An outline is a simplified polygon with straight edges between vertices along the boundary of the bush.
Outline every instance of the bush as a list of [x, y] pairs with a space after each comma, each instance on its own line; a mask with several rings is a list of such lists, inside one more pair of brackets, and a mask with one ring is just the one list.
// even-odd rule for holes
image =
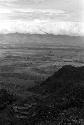
[[12, 103], [15, 99], [15, 96], [9, 92], [5, 89], [1, 89], [0, 92], [0, 109], [2, 109], [6, 107], [7, 105], [12, 104]]

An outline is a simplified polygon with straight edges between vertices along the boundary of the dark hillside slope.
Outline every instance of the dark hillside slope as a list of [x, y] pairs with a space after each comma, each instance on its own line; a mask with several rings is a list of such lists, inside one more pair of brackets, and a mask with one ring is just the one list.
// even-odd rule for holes
[[80, 85], [80, 86], [84, 86], [84, 67], [75, 67], [70, 65], [66, 65], [64, 66], [60, 69], [58, 70], [60, 71], [55, 72], [52, 76], [45, 80], [40, 86], [39, 88], [38, 86], [34, 88], [34, 90], [41, 93], [42, 94], [48, 94], [53, 92], [57, 92], [61, 91], [66, 88], [66, 89], [70, 89], [70, 87]]
[[[41, 84], [36, 87], [34, 87], [31, 89], [30, 89], [33, 94], [32, 96], [21, 102], [20, 100], [19, 104], [17, 99], [15, 103], [11, 98], [10, 98], [11, 96], [9, 94], [5, 95], [4, 91], [0, 92], [1, 100], [0, 98], [0, 102], [2, 100], [1, 107], [2, 105], [2, 104], [6, 103], [6, 111], [1, 112], [1, 116], [2, 120], [0, 121], [1, 123], [3, 119], [2, 112], [4, 116], [6, 113], [7, 115], [10, 120], [10, 124], [17, 125], [27, 125], [25, 124], [32, 125], [52, 125], [50, 124], [57, 125], [83, 125], [84, 123], [84, 76], [84, 67], [74, 67], [70, 65], [66, 66], [63, 66], [60, 70], [56, 72], [50, 77]], [[8, 98], [4, 100], [3, 100], [1, 99], [6, 97]], [[11, 102], [13, 101], [13, 104], [10, 104], [10, 100]], [[9, 125], [9, 122], [5, 124]], [[9, 113], [11, 117], [8, 116]], [[0, 125], [3, 125], [2, 122]], [[7, 120], [4, 120], [7, 122], [8, 118]], [[19, 99], [19, 98], [20, 97], [16, 98]]]
[[64, 109], [66, 109], [72, 107], [77, 107], [79, 108], [84, 107], [84, 67], [74, 67], [70, 65], [66, 65], [68, 66], [64, 66], [58, 71], [53, 75], [50, 77], [45, 81], [44, 81], [40, 87], [39, 92], [41, 92], [42, 95], [46, 95], [45, 101], [47, 104], [58, 105], [56, 106]]
[[[68, 125], [70, 123], [72, 125], [82, 125], [81, 118], [83, 122], [84, 125], [84, 67], [74, 67], [70, 65], [64, 65], [59, 71], [55, 72], [52, 76], [47, 79], [39, 86], [37, 86], [31, 89], [34, 92], [41, 95], [40, 97], [37, 97], [43, 102], [39, 104], [42, 105], [42, 103], [44, 108], [46, 106], [51, 109], [48, 109], [42, 109], [42, 112], [46, 112], [46, 110], [48, 111], [47, 112], [46, 114], [50, 120], [51, 120], [53, 124], [55, 119], [56, 123], [53, 125]], [[39, 117], [39, 112], [37, 116], [36, 118]], [[36, 110], [37, 111], [38, 107]], [[55, 118], [54, 120], [52, 119]], [[50, 115], [51, 113], [51, 117]], [[43, 98], [40, 98], [41, 97]], [[41, 110], [41, 107], [40, 108]]]

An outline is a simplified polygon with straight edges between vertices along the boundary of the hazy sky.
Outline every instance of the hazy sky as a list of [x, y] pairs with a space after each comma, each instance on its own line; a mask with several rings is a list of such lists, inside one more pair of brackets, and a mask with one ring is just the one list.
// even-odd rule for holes
[[[57, 32], [57, 28], [59, 31], [60, 29], [62, 33], [63, 32], [65, 28], [69, 30], [65, 32], [67, 32], [69, 31], [72, 32], [80, 32], [77, 30], [81, 30], [79, 28], [80, 23], [82, 24], [84, 20], [83, 15], [84, 9], [83, 11], [84, 0], [0, 0], [0, 32], [34, 32], [42, 32], [40, 31], [45, 30], [48, 32]], [[70, 28], [75, 27], [74, 31], [71, 31], [72, 29]], [[54, 27], [55, 25], [55, 29]], [[83, 29], [82, 30], [83, 32]]]

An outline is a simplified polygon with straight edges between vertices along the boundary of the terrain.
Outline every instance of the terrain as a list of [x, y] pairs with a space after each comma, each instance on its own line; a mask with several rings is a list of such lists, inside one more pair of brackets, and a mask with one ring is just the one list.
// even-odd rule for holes
[[50, 34], [40, 35], [42, 34], [22, 34], [16, 33], [14, 34], [0, 34], [0, 89], [0, 112], [0, 125], [9, 125], [13, 124], [22, 125], [64, 125], [64, 124], [68, 125], [69, 123], [72, 125], [84, 125], [84, 86], [83, 84], [84, 80], [83, 75], [84, 77], [84, 41], [83, 43], [84, 38], [79, 36], [57, 36]]
[[5, 89], [1, 89], [0, 92], [0, 124], [3, 125], [7, 125], [11, 124], [15, 125], [83, 125], [84, 123], [84, 76], [84, 66], [82, 67], [74, 67], [70, 65], [65, 65], [67, 66], [64, 66], [56, 72], [51, 76], [44, 81], [39, 85], [35, 86], [28, 90], [29, 91], [36, 93], [36, 95], [33, 95], [28, 97], [23, 100], [19, 97], [18, 96], [13, 94]]
[[5, 87], [9, 89], [15, 93], [21, 95], [25, 96], [30, 94], [28, 92], [27, 90], [28, 88], [40, 83], [50, 76], [56, 71], [64, 65], [68, 65], [83, 66], [84, 64], [84, 44], [83, 42], [84, 38], [79, 36], [59, 36], [61, 35], [56, 36], [51, 34], [43, 34], [45, 35], [37, 34], [23, 34], [15, 33], [13, 34], [0, 34], [0, 86]]

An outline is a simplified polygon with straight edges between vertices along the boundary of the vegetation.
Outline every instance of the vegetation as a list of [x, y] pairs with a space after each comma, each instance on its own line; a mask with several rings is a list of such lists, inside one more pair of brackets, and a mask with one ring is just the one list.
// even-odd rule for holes
[[8, 91], [5, 89], [1, 89], [0, 92], [0, 125], [12, 125], [10, 124], [17, 125], [61, 125], [83, 125], [84, 123], [84, 84], [83, 86], [84, 78], [83, 79], [84, 71], [84, 67], [83, 67], [63, 66], [62, 68], [38, 86], [34, 87], [31, 89], [28, 90], [35, 93], [35, 94], [29, 97], [22, 99], [18, 96], [14, 95], [9, 91]]
[[[43, 35], [37, 34], [38, 35], [22, 34], [15, 33], [17, 34], [6, 34], [0, 35], [0, 89], [0, 125], [83, 125], [84, 123], [84, 67], [77, 67], [78, 66], [84, 66], [84, 48], [83, 37], [75, 36], [58, 36], [50, 34], [45, 34]], [[76, 67], [70, 66], [75, 65]]]

